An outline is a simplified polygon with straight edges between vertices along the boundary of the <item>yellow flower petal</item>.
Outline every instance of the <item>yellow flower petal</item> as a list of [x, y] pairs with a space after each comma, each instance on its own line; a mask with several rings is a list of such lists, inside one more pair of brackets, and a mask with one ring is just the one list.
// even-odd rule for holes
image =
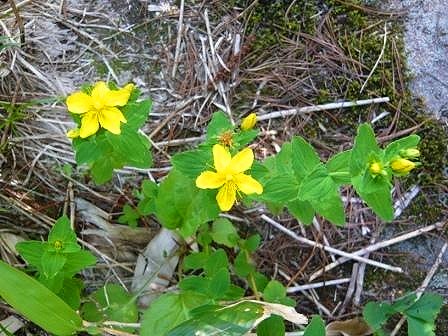
[[79, 134], [81, 138], [85, 138], [96, 133], [98, 131], [99, 127], [99, 123], [97, 114], [94, 110], [93, 112], [89, 112], [85, 114], [82, 118], [81, 123], [80, 134]]
[[98, 104], [102, 104], [104, 100], [104, 98], [110, 90], [107, 85], [104, 81], [98, 81], [94, 86], [92, 90], [92, 94], [91, 95], [97, 107]]
[[234, 176], [234, 180], [239, 190], [246, 194], [254, 194], [252, 193], [260, 194], [263, 192], [263, 188], [261, 184], [253, 178], [251, 176], [241, 173], [238, 174]]
[[99, 122], [102, 127], [114, 134], [120, 134], [121, 132], [120, 126], [121, 126], [120, 122], [127, 122], [121, 111], [115, 107], [108, 107], [101, 110], [98, 115]]
[[68, 109], [71, 113], [80, 114], [86, 113], [87, 112], [92, 108], [93, 104], [92, 100], [90, 96], [83, 92], [76, 92], [67, 97], [66, 102]]
[[128, 101], [133, 88], [133, 84], [128, 84], [126, 87], [119, 90], [109, 90], [109, 91], [105, 93], [105, 95], [103, 99], [105, 105], [108, 106], [125, 106]]
[[237, 187], [234, 183], [230, 182], [231, 183], [225, 183], [220, 189], [217, 194], [216, 198], [219, 208], [223, 211], [227, 211], [231, 209], [236, 200], [236, 191]]
[[225, 180], [225, 178], [221, 175], [217, 173], [209, 171], [205, 171], [198, 176], [196, 180], [196, 185], [198, 188], [205, 189], [215, 189], [220, 187], [224, 184]]
[[231, 155], [229, 151], [224, 146], [217, 144], [213, 146], [213, 152], [214, 166], [218, 173], [224, 171], [228, 166], [231, 161]]
[[77, 129], [72, 129], [68, 131], [66, 135], [67, 135], [67, 137], [71, 138], [71, 139], [79, 137], [79, 135], [80, 131], [79, 128], [75, 128]]
[[230, 170], [234, 173], [241, 173], [251, 168], [252, 165], [254, 160], [254, 155], [252, 149], [251, 149], [247, 147], [238, 153], [232, 158], [230, 163], [229, 166]]

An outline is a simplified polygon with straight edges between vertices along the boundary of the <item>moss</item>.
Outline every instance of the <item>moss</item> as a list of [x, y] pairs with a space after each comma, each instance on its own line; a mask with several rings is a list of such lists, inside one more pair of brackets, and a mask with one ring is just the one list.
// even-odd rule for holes
[[[311, 34], [314, 32], [316, 24], [314, 19], [315, 15], [318, 11], [316, 1], [298, 0], [291, 5], [291, 1], [284, 0], [264, 1], [261, 0], [254, 6], [252, 11], [249, 12], [249, 16], [247, 22], [247, 30], [249, 34], [255, 34], [257, 38], [253, 47], [258, 50], [262, 50], [268, 47], [271, 47], [276, 44], [281, 46], [283, 37], [290, 38], [294, 38], [299, 32]], [[237, 0], [235, 1], [230, 1], [231, 5], [244, 8], [250, 5], [253, 1], [243, 0]]]
[[[121, 72], [127, 70], [131, 70], [133, 65], [126, 61], [118, 59], [113, 59], [109, 61], [109, 64], [112, 69], [117, 75]], [[93, 64], [93, 65], [99, 76], [105, 76], [109, 74], [109, 70], [105, 63], [103, 61], [99, 60], [95, 60]]]

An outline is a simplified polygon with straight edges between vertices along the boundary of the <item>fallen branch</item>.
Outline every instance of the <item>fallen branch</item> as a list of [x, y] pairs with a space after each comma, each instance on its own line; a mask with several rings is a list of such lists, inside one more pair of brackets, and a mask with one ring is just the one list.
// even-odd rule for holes
[[[374, 244], [370, 245], [351, 254], [353, 256], [361, 256], [394, 244], [413, 238], [425, 233], [432, 231], [432, 230], [441, 228], [448, 222], [438, 222], [438, 223], [425, 227], [416, 230], [396, 237], [391, 239]], [[310, 276], [310, 281], [315, 279], [324, 273], [332, 269], [337, 266], [347, 262], [351, 258], [343, 257], [334, 262], [329, 264], [323, 268], [317, 271]]]
[[389, 97], [383, 97], [377, 98], [363, 100], [353, 101], [349, 101], [319, 105], [308, 106], [299, 108], [285, 110], [273, 112], [258, 116], [257, 119], [260, 121], [289, 116], [314, 112], [326, 110], [331, 110], [335, 109], [374, 104], [385, 103], [390, 101]]
[[275, 221], [264, 214], [260, 217], [265, 221], [288, 235], [292, 238], [304, 244], [322, 249], [328, 252], [336, 254], [347, 258], [352, 259], [372, 265], [381, 268], [391, 271], [401, 273], [404, 271], [399, 267], [391, 266], [383, 263], [368, 259], [352, 253], [348, 253], [313, 241], [303, 237], [298, 236], [297, 234], [281, 225], [281, 224]]

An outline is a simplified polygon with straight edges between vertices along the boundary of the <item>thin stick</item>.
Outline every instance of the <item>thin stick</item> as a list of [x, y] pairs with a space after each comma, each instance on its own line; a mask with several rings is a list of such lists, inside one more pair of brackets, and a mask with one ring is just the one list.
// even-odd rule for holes
[[389, 97], [383, 97], [377, 98], [363, 100], [353, 101], [348, 101], [336, 103], [331, 103], [320, 105], [307, 106], [305, 107], [292, 109], [273, 112], [258, 116], [258, 120], [260, 121], [277, 118], [290, 116], [294, 115], [320, 111], [351, 107], [356, 106], [360, 106], [373, 104], [386, 103], [390, 101]]
[[[352, 253], [351, 255], [361, 256], [388, 246], [416, 237], [424, 233], [426, 233], [436, 229], [442, 228], [447, 222], [438, 222], [438, 223], [425, 227], [416, 230], [396, 237], [388, 240], [384, 241], [371, 245]], [[324, 273], [346, 262], [351, 259], [345, 257], [343, 257], [332, 263], [317, 271], [310, 276], [310, 281], [315, 279]]]
[[180, 53], [180, 49], [182, 38], [183, 26], [184, 6], [184, 0], [181, 0], [180, 7], [178, 25], [177, 39], [176, 44], [176, 48], [174, 62], [171, 77], [174, 78], [176, 73], [177, 67], [179, 61]]
[[387, 24], [385, 21], [384, 30], [384, 37], [382, 49], [378, 58], [376, 62], [370, 72], [367, 78], [363, 84], [360, 90], [360, 93], [362, 93], [367, 83], [375, 71], [382, 57], [383, 57], [387, 42]]
[[352, 259], [372, 265], [381, 268], [391, 271], [400, 273], [404, 271], [399, 267], [391, 266], [383, 263], [372, 260], [353, 254], [342, 251], [313, 241], [303, 237], [299, 236], [293, 232], [267, 216], [263, 214], [261, 217], [262, 219], [278, 229], [288, 235], [292, 238], [304, 244], [322, 249], [328, 252]]
[[[437, 271], [441, 263], [442, 263], [443, 257], [448, 247], [448, 243], [445, 243], [442, 247], [439, 254], [430, 270], [420, 286], [417, 290], [416, 296], [418, 301], [428, 286], [431, 280]], [[391, 336], [395, 336], [398, 332], [404, 323], [406, 319], [403, 315], [399, 321], [394, 329], [390, 335]]]
[[323, 287], [332, 286], [338, 285], [350, 282], [351, 278], [344, 278], [342, 279], [338, 279], [320, 282], [307, 284], [305, 285], [300, 285], [289, 287], [287, 289], [287, 293], [294, 293], [300, 291], [319, 288]]

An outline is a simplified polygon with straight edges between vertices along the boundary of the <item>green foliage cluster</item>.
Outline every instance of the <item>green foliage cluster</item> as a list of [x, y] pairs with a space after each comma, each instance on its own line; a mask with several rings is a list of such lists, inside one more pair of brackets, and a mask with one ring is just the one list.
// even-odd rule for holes
[[[252, 257], [261, 243], [260, 235], [242, 237], [233, 223], [220, 215], [216, 199], [217, 190], [197, 188], [195, 181], [202, 172], [213, 169], [212, 147], [217, 144], [226, 145], [233, 155], [249, 144], [258, 135], [258, 130], [243, 130], [233, 125], [223, 112], [214, 113], [208, 128], [205, 141], [195, 149], [175, 154], [172, 159], [173, 168], [160, 184], [148, 180], [143, 182], [136, 207], [125, 206], [119, 221], [137, 227], [140, 217], [154, 215], [163, 227], [178, 232], [182, 238], [193, 239], [198, 249], [184, 256], [179, 273], [177, 291], [161, 294], [140, 317], [136, 301], [138, 294], [127, 293], [121, 286], [108, 284], [86, 297], [82, 296], [83, 283], [74, 275], [95, 262], [95, 258], [88, 252], [81, 249], [67, 217], [61, 217], [52, 228], [47, 241], [30, 241], [19, 243], [16, 248], [28, 264], [38, 281], [1, 262], [0, 267], [7, 280], [0, 279], [0, 295], [23, 315], [55, 335], [68, 335], [83, 331], [92, 335], [101, 334], [110, 321], [117, 322], [116, 331], [135, 332], [134, 322], [141, 321], [141, 335], [160, 335], [168, 336], [218, 333], [224, 336], [241, 336], [255, 328], [258, 336], [280, 336], [285, 334], [284, 310], [295, 306], [296, 302], [287, 296], [286, 288], [277, 280], [271, 280], [257, 270]], [[240, 195], [243, 204], [249, 205], [254, 201], [263, 202], [275, 212], [286, 208], [300, 221], [309, 225], [316, 212], [339, 226], [345, 222], [344, 208], [339, 192], [340, 186], [352, 184], [359, 195], [382, 219], [391, 220], [393, 216], [391, 193], [392, 176], [402, 176], [403, 172], [392, 168], [392, 161], [416, 154], [420, 137], [413, 135], [394, 141], [383, 149], [378, 146], [373, 130], [367, 123], [359, 126], [353, 149], [337, 154], [323, 163], [312, 146], [302, 137], [294, 137], [289, 143], [285, 143], [279, 153], [253, 165], [249, 173], [262, 184], [264, 190], [261, 195]], [[440, 306], [439, 302], [423, 296], [420, 300], [406, 299], [394, 304], [371, 304], [366, 307], [365, 318], [380, 334], [380, 328], [390, 315], [398, 311], [408, 317], [409, 330], [433, 330], [434, 320]], [[95, 173], [94, 165], [99, 162], [119, 156], [132, 145], [136, 159], [141, 153], [148, 159], [146, 146], [133, 145], [138, 138], [129, 137], [124, 127], [121, 136], [112, 136], [104, 131], [73, 144], [83, 163], [91, 163], [94, 180], [104, 182], [105, 175]], [[147, 109], [134, 99], [123, 110], [132, 109], [126, 117], [134, 135], [138, 134], [136, 128], [145, 121]], [[325, 336], [325, 325], [321, 317], [314, 317], [303, 333], [307, 336]], [[22, 292], [13, 287], [10, 281], [28, 286], [28, 291]], [[91, 149], [106, 140], [108, 151]], [[107, 178], [111, 177], [114, 165], [106, 165]], [[43, 298], [49, 298], [42, 309], [38, 309]], [[30, 289], [37, 294], [27, 301]], [[434, 303], [426, 311], [427, 301]], [[373, 314], [381, 312], [380, 317]]]
[[369, 302], [365, 307], [363, 313], [364, 318], [374, 331], [376, 335], [380, 336], [387, 335], [382, 327], [392, 315], [399, 313], [403, 315], [407, 321], [409, 336], [435, 336], [435, 320], [443, 304], [443, 299], [438, 295], [429, 293], [425, 293], [419, 299], [415, 293], [397, 300], [392, 304], [387, 303]]
[[49, 234], [47, 241], [27, 241], [21, 242], [16, 245], [16, 249], [29, 266], [31, 271], [35, 273], [36, 279], [64, 300], [74, 309], [79, 308], [81, 292], [84, 286], [82, 280], [74, 276], [85, 268], [96, 263], [96, 258], [88, 251], [82, 250], [80, 245], [78, 244], [76, 235], [71, 228], [69, 220], [65, 215], [56, 221]]
[[[127, 165], [139, 168], [149, 168], [152, 164], [152, 158], [150, 150], [150, 144], [146, 136], [140, 133], [139, 129], [143, 126], [146, 121], [152, 105], [151, 100], [138, 100], [139, 94], [138, 90], [134, 89], [128, 102], [121, 110], [127, 122], [121, 126], [121, 134], [117, 135], [102, 129], [95, 134], [86, 138], [82, 138], [78, 137], [73, 140], [73, 146], [76, 153], [75, 158], [78, 165], [87, 164], [95, 182], [99, 184], [105, 183], [111, 179], [114, 169], [119, 169]], [[73, 119], [80, 125], [81, 119], [76, 115], [72, 115]], [[87, 87], [83, 90], [87, 92], [92, 88]]]

